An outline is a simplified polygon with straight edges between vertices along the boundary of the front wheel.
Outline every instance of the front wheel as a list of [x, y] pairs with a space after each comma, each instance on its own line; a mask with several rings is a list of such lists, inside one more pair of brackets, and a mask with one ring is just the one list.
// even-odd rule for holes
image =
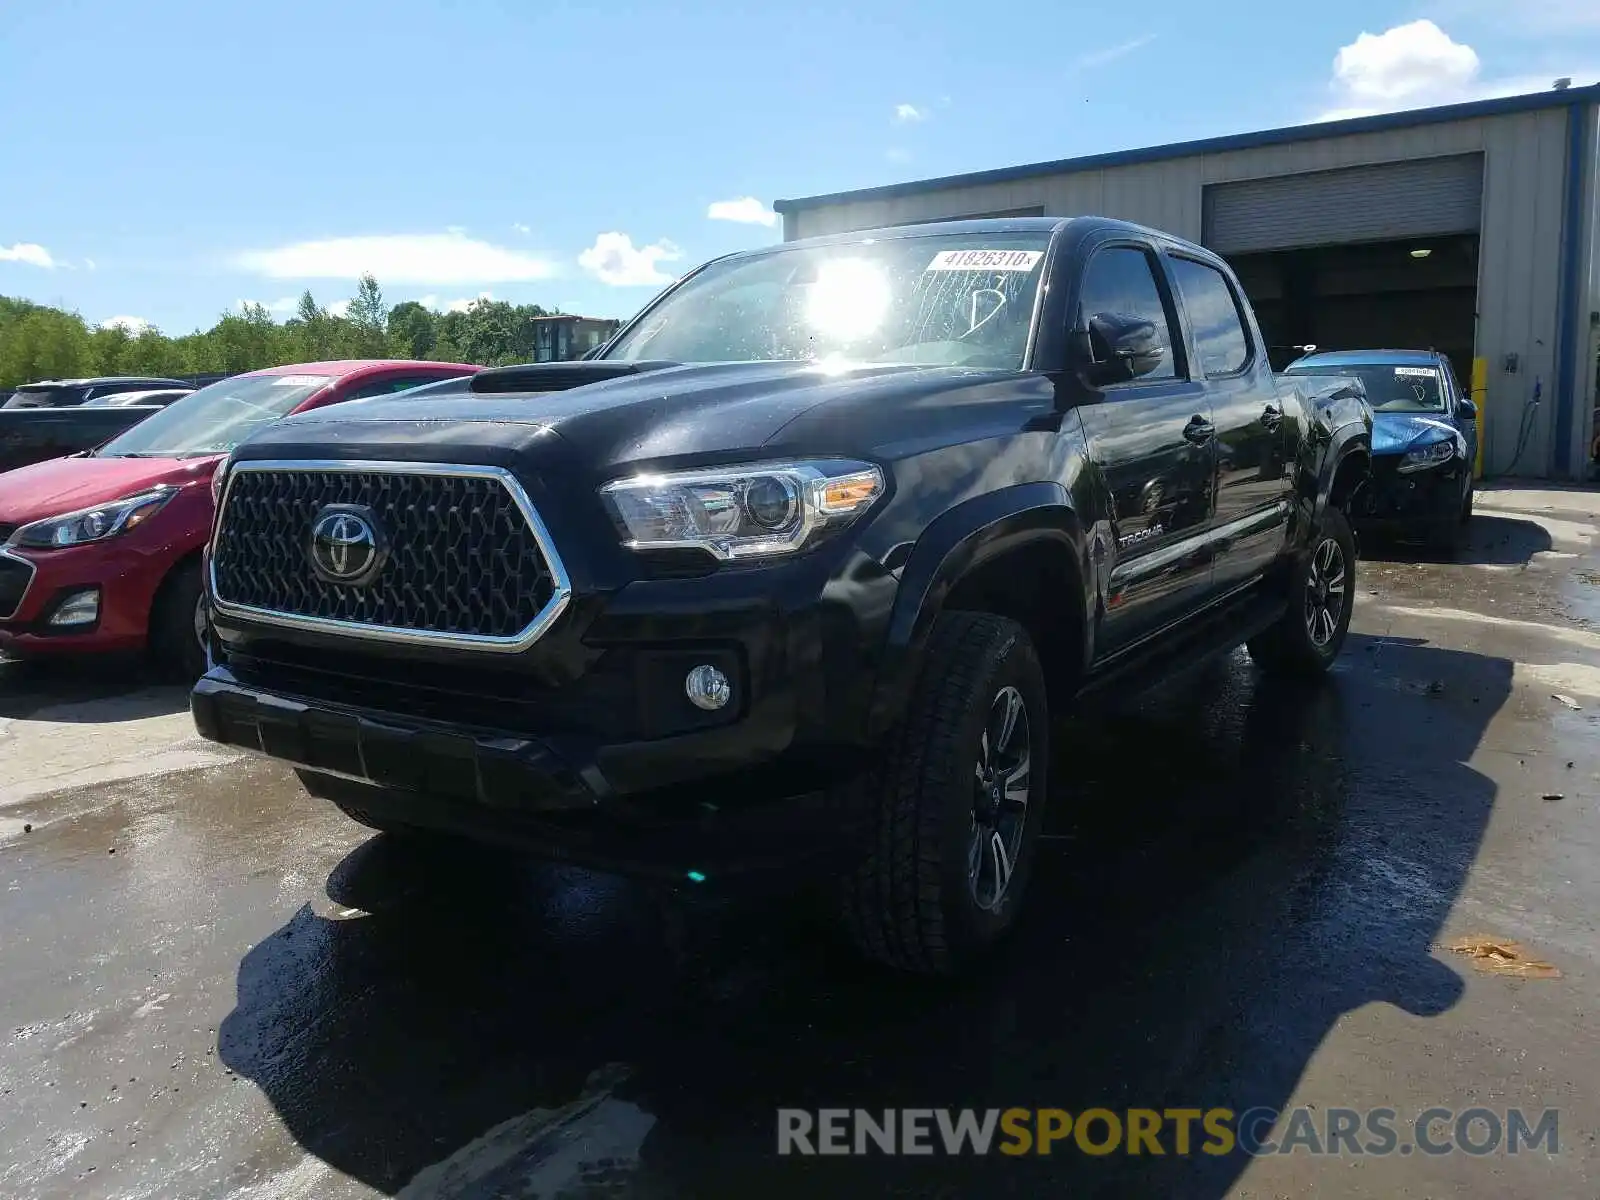
[[149, 641], [158, 669], [176, 681], [192, 683], [207, 671], [208, 663], [206, 647], [207, 629], [205, 604], [198, 562], [190, 562], [175, 569], [163, 584], [151, 611]]
[[1307, 552], [1293, 566], [1285, 610], [1277, 623], [1247, 643], [1252, 659], [1265, 670], [1277, 675], [1314, 676], [1326, 672], [1342, 649], [1353, 613], [1357, 554], [1353, 534], [1344, 512], [1331, 506], [1324, 510]]
[[1027, 885], [1042, 820], [1048, 780], [1049, 718], [1042, 668], [1026, 631], [1014, 621], [985, 613], [950, 612], [937, 618], [905, 722], [891, 739], [884, 765], [860, 781], [857, 803], [862, 806], [860, 859], [843, 883], [843, 913], [852, 938], [867, 957], [898, 969], [929, 974], [952, 974], [999, 942], [1015, 924]]

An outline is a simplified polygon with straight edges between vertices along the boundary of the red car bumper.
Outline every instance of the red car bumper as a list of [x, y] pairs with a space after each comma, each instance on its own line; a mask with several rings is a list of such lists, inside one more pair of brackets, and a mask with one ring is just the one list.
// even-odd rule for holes
[[[164, 573], [143, 557], [127, 558], [106, 552], [106, 548], [89, 545], [49, 551], [7, 550], [7, 562], [0, 570], [19, 576], [26, 565], [34, 568], [20, 603], [9, 619], [0, 620], [0, 649], [24, 655], [139, 650], [145, 645], [150, 609]], [[65, 601], [91, 588], [99, 593], [99, 614], [93, 624], [58, 626], [49, 621]]]
[[[0, 651], [26, 657], [140, 651], [146, 646], [152, 609], [159, 591], [174, 567], [199, 550], [208, 527], [209, 495], [197, 497], [179, 496], [149, 524], [106, 542], [46, 550], [8, 546], [0, 550]], [[98, 615], [92, 623], [64, 626], [50, 622], [65, 602], [91, 589], [98, 594]]]

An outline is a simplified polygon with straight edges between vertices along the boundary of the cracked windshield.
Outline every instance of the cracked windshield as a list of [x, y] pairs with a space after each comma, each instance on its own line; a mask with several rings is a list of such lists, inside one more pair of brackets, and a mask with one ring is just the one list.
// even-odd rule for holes
[[695, 363], [772, 360], [827, 361], [1019, 369], [1025, 357], [1049, 234], [892, 237], [770, 253], [711, 265], [661, 302], [604, 354], [607, 359], [664, 359]]

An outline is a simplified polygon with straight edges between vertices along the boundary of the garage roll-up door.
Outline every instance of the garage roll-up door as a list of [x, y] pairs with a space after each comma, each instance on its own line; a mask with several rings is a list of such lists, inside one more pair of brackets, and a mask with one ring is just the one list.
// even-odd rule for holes
[[1373, 165], [1213, 185], [1205, 188], [1204, 243], [1221, 254], [1232, 254], [1340, 243], [1385, 240], [1478, 231], [1483, 165], [1480, 153]]

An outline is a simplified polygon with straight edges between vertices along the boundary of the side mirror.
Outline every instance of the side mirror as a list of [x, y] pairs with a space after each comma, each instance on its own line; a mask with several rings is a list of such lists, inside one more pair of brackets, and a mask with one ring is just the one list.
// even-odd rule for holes
[[1456, 403], [1455, 418], [1464, 422], [1475, 422], [1477, 415], [1477, 407], [1474, 401], [1463, 397]]
[[1153, 322], [1124, 314], [1099, 313], [1090, 318], [1087, 330], [1079, 332], [1079, 344], [1082, 371], [1087, 382], [1096, 388], [1129, 381], [1149, 374], [1160, 366], [1167, 351]]

